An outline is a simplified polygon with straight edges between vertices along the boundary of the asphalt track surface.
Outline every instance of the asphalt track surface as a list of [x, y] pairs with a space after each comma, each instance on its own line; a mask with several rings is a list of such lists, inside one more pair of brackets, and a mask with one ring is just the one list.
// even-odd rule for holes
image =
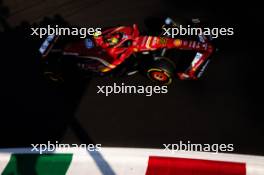
[[9, 13], [8, 23], [12, 26], [18, 26], [22, 21], [33, 22], [40, 21], [45, 16], [60, 15], [69, 23], [85, 27], [98, 26], [102, 27], [138, 23], [140, 27], [144, 28], [143, 23], [146, 18], [166, 15], [180, 19], [187, 19], [198, 17], [212, 24], [235, 27], [235, 36], [219, 39], [219, 51], [214, 57], [202, 80], [194, 82], [176, 80], [169, 88], [168, 94], [149, 97], [141, 95], [112, 95], [108, 97], [96, 94], [98, 85], [107, 85], [124, 82], [129, 85], [152, 85], [147, 79], [139, 75], [118, 78], [104, 77], [96, 77], [83, 82], [77, 79], [70, 81], [59, 87], [54, 87], [47, 83], [40, 75], [37, 58], [35, 54], [38, 45], [34, 45], [34, 40], [18, 32], [1, 34], [1, 80], [0, 147], [17, 147], [28, 146], [32, 143], [43, 143], [59, 141], [63, 143], [99, 143], [103, 146], [123, 147], [143, 147], [162, 148], [162, 144], [172, 144], [180, 141], [204, 144], [226, 144], [233, 143], [236, 153], [264, 155], [264, 136], [262, 108], [263, 104], [261, 95], [263, 78], [261, 74], [262, 56], [258, 51], [262, 49], [263, 45], [258, 39], [261, 34], [260, 5], [253, 2], [249, 3], [231, 4], [227, 1], [217, 1], [213, 4], [205, 1], [199, 2], [184, 2], [153, 0], [135, 1], [131, 2], [118, 0], [109, 1], [101, 0], [73, 1], [69, 0], [23, 1], [10, 1], [1, 3], [8, 7]]

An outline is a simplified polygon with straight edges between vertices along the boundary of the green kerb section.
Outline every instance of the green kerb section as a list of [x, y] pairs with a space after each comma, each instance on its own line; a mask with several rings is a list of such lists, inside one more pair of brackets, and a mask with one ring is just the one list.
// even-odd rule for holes
[[44, 155], [36, 154], [12, 154], [12, 155], [9, 161], [2, 174], [3, 175], [65, 175], [71, 163], [72, 158], [72, 154], [42, 154]]

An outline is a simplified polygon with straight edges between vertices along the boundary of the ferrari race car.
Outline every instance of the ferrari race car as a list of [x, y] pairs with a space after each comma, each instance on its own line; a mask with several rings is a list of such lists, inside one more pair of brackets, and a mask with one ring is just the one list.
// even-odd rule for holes
[[[210, 60], [211, 55], [215, 51], [208, 36], [190, 36], [193, 38], [172, 38], [161, 33], [151, 36], [147, 35], [141, 35], [139, 31], [137, 24], [131, 26], [122, 26], [105, 29], [103, 29], [99, 35], [90, 36], [83, 39], [66, 40], [59, 36], [52, 35], [48, 36], [42, 44], [39, 50], [42, 56], [42, 60], [44, 67], [44, 72], [45, 76], [54, 81], [59, 82], [63, 81], [65, 72], [75, 69], [83, 74], [112, 75], [131, 75], [138, 72], [143, 74], [151, 80], [160, 84], [166, 85], [172, 82], [174, 77], [183, 80], [195, 80], [200, 78]], [[171, 18], [167, 18], [163, 26], [172, 26], [176, 27], [177, 25]], [[63, 66], [66, 61], [68, 66]]]

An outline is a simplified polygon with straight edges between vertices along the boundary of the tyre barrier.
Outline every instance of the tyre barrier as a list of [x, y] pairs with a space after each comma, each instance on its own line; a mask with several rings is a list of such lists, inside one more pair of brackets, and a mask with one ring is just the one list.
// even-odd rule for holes
[[92, 152], [85, 149], [78, 148], [58, 149], [52, 152], [45, 152], [41, 154], [34, 152], [29, 148], [9, 149], [0, 149], [0, 173], [3, 175], [86, 175], [264, 175], [264, 157], [260, 156], [244, 155], [237, 154], [198, 152], [185, 152], [181, 151], [177, 152], [170, 152], [159, 149], [127, 148], [104, 148]]

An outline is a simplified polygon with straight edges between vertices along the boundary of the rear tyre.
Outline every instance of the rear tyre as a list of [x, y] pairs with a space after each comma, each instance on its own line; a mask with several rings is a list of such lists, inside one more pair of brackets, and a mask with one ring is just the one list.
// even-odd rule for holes
[[165, 57], [155, 57], [154, 60], [153, 64], [151, 64], [147, 70], [147, 77], [154, 82], [164, 85], [168, 85], [172, 83], [173, 77], [174, 77], [175, 67], [174, 63], [167, 58]]

